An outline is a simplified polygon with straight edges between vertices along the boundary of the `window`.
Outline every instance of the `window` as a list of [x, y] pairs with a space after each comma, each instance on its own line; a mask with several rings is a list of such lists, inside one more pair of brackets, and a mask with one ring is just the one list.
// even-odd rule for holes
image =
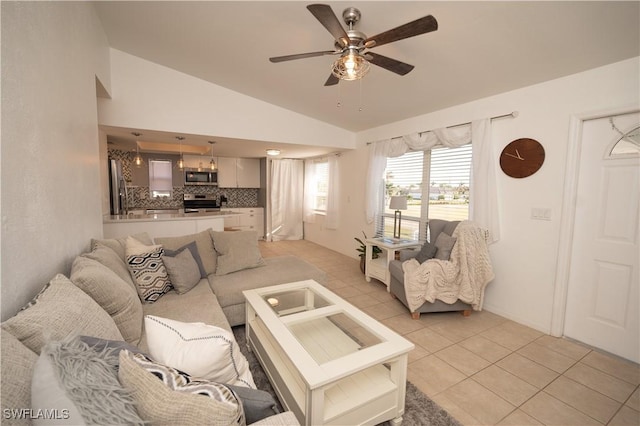
[[457, 148], [435, 148], [429, 151], [411, 151], [399, 157], [388, 159], [385, 173], [383, 213], [377, 222], [377, 235], [393, 235], [394, 211], [388, 208], [391, 195], [406, 195], [408, 208], [402, 212], [401, 238], [425, 239], [427, 230], [425, 225], [430, 218], [450, 220], [464, 220], [469, 218], [469, 200], [472, 147], [471, 143]]
[[172, 163], [168, 160], [149, 160], [149, 183], [150, 197], [152, 198], [171, 197], [173, 188], [172, 181]]
[[326, 212], [327, 208], [328, 186], [328, 161], [325, 159], [324, 161], [318, 160], [310, 164], [313, 169], [312, 174], [314, 181], [312, 183], [315, 195], [313, 202], [313, 210], [320, 212]]

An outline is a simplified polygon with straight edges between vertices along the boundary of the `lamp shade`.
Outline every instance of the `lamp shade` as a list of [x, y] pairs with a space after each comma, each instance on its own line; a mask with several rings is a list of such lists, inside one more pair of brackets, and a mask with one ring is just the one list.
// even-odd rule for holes
[[389, 208], [395, 210], [406, 210], [407, 208], [407, 197], [405, 196], [392, 196], [390, 201]]

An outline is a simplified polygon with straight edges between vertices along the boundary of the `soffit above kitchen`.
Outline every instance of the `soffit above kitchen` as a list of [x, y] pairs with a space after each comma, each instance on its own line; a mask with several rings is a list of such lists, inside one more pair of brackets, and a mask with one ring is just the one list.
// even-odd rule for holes
[[[109, 149], [118, 149], [124, 151], [136, 151], [136, 143], [141, 152], [160, 155], [167, 154], [179, 155], [181, 151], [185, 155], [202, 155], [204, 159], [210, 156], [213, 148], [213, 156], [220, 157], [261, 158], [267, 156], [266, 149], [277, 149], [281, 152], [274, 158], [310, 158], [325, 155], [331, 152], [339, 152], [345, 150], [328, 147], [241, 139], [159, 131], [144, 129], [135, 129], [100, 125], [100, 130], [106, 134]], [[183, 138], [181, 145], [178, 137]], [[212, 147], [209, 141], [215, 141]], [[136, 137], [133, 132], [140, 135]]]

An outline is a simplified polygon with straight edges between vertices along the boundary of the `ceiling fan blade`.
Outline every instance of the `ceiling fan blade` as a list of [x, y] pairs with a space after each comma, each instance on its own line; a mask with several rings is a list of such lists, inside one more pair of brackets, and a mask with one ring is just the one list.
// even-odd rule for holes
[[366, 59], [373, 64], [381, 67], [397, 74], [401, 75], [405, 75], [414, 69], [414, 66], [388, 57], [371, 52], [367, 52], [365, 56]]
[[[271, 62], [275, 63], [292, 60], [308, 58], [333, 54], [337, 53], [334, 51], [320, 51], [316, 52], [312, 52], [299, 54], [288, 55], [268, 58]], [[341, 52], [336, 52], [339, 53]]]
[[329, 5], [321, 4], [312, 4], [307, 6], [307, 8], [316, 18], [333, 36], [340, 46], [345, 47], [349, 45], [349, 37], [333, 11]]
[[405, 24], [372, 37], [369, 37], [364, 43], [375, 42], [375, 47], [392, 42], [415, 36], [434, 31], [438, 29], [438, 24], [435, 18], [431, 15], [426, 16]]
[[339, 79], [332, 73], [327, 80], [324, 85], [325, 86], [330, 86], [335, 85], [339, 83]]

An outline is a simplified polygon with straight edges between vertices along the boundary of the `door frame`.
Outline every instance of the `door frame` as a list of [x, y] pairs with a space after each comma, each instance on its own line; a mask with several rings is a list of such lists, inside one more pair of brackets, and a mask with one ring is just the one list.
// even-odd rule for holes
[[556, 269], [550, 333], [552, 336], [561, 337], [564, 333], [567, 299], [571, 266], [574, 229], [574, 220], [576, 212], [576, 206], [582, 144], [583, 124], [586, 121], [617, 115], [640, 112], [640, 107], [636, 104], [622, 107], [587, 113], [572, 115], [570, 120], [567, 153], [564, 182], [564, 188], [558, 248], [558, 261]]

